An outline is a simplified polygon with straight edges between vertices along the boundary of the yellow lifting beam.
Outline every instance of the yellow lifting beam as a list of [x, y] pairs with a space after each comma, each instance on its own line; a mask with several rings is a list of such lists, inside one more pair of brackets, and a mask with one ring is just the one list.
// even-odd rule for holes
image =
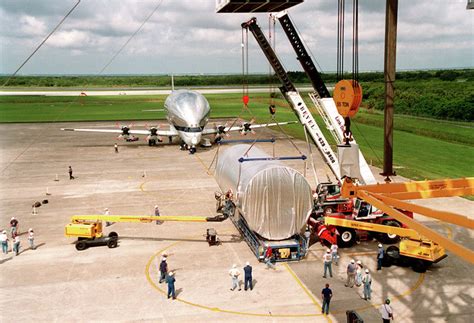
[[396, 208], [405, 210], [424, 215], [433, 218], [437, 219], [441, 221], [465, 227], [469, 229], [474, 229], [474, 220], [469, 218], [465, 216], [454, 213], [445, 211], [439, 211], [429, 208], [409, 203], [393, 198], [377, 194], [377, 198], [383, 202], [387, 204]]
[[170, 221], [193, 222], [209, 222], [210, 217], [200, 216], [151, 216], [129, 215], [75, 215], [71, 217], [72, 223], [97, 222], [101, 221], [116, 222], [141, 223], [150, 223], [154, 221]]
[[418, 199], [442, 197], [474, 195], [474, 177], [467, 177], [469, 178], [450, 179], [423, 181], [418, 181], [399, 183], [391, 183], [357, 186], [356, 186], [349, 177], [345, 179], [341, 192], [342, 195], [347, 198], [354, 197], [357, 190], [363, 190], [375, 193], [379, 193], [394, 198], [403, 200], [408, 199]]
[[474, 264], [474, 252], [469, 249], [450, 240], [400, 212], [394, 209], [393, 207], [404, 209], [443, 221], [465, 227], [471, 230], [474, 226], [474, 221], [464, 216], [449, 212], [438, 211], [404, 202], [399, 200], [469, 195], [474, 195], [474, 177], [467, 178], [409, 182], [403, 183], [392, 183], [356, 186], [350, 177], [345, 177], [341, 191], [341, 195], [346, 198], [360, 198], [364, 200], [403, 223], [424, 237], [428, 238], [462, 258]]
[[362, 199], [373, 205], [387, 214], [393, 217], [397, 220], [405, 224], [410, 228], [417, 231], [418, 233], [442, 246], [462, 258], [465, 259], [474, 264], [474, 252], [467, 248], [458, 244], [434, 231], [429, 228], [398, 211], [379, 199], [380, 195], [364, 191], [358, 191], [357, 196]]

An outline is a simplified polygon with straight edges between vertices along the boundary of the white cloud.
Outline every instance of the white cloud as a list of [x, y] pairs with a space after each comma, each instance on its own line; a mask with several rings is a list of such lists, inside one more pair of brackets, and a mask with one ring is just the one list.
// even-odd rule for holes
[[[219, 73], [240, 72], [240, 24], [256, 14], [215, 14], [214, 10], [215, 0], [163, 0], [157, 11], [106, 71], [112, 73], [136, 72], [163, 73], [174, 71], [181, 73]], [[160, 4], [160, 0], [84, 0], [30, 62], [24, 68], [23, 73], [82, 73], [91, 66], [90, 71], [101, 70], [96, 66], [108, 61], [137, 29], [156, 6]], [[397, 67], [402, 68], [413, 67], [413, 61], [409, 57], [409, 53], [423, 53], [424, 57], [415, 68], [454, 66], [452, 60], [456, 60], [458, 66], [474, 66], [473, 57], [473, 11], [465, 10], [466, 0], [399, 0]], [[3, 57], [0, 72], [7, 73], [16, 69], [22, 57], [27, 57], [61, 19], [76, 1], [72, 0], [50, 0], [46, 2], [30, 0], [0, 1], [0, 18], [2, 25], [0, 35]], [[308, 0], [290, 10], [291, 16], [316, 59], [326, 72], [335, 70], [337, 7], [336, 0]], [[385, 1], [360, 0], [359, 46], [361, 70], [383, 69], [383, 47], [385, 23]], [[277, 52], [288, 69], [301, 69], [287, 40], [277, 23]], [[269, 69], [266, 61], [251, 35], [249, 36], [252, 72], [265, 72]], [[346, 51], [350, 54], [351, 22], [347, 13], [346, 28]], [[267, 14], [257, 14], [260, 26], [267, 32], [268, 24]], [[52, 68], [42, 62], [41, 57], [48, 57], [56, 63]], [[459, 55], [460, 48], [472, 55]], [[438, 55], [439, 49], [443, 49], [443, 56]], [[350, 57], [345, 64], [349, 67]]]

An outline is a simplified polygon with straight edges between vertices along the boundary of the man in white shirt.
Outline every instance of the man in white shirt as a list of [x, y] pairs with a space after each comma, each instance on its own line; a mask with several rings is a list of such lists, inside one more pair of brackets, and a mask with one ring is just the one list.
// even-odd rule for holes
[[332, 258], [331, 251], [332, 250], [328, 249], [327, 250], [323, 257], [324, 265], [324, 273], [323, 278], [326, 278], [326, 273], [329, 268], [329, 273], [331, 278], [333, 277], [332, 274], [332, 266], [331, 268], [332, 262]]
[[383, 323], [389, 323], [391, 318], [392, 320], [393, 318], [393, 311], [390, 306], [390, 300], [388, 299], [386, 299], [385, 304], [383, 304], [380, 310], [382, 315]]
[[238, 287], [239, 292], [241, 289], [239, 284], [239, 280], [240, 272], [238, 269], [236, 264], [234, 264], [232, 268], [232, 269], [229, 270], [229, 275], [231, 276], [232, 280], [232, 286], [231, 291]]

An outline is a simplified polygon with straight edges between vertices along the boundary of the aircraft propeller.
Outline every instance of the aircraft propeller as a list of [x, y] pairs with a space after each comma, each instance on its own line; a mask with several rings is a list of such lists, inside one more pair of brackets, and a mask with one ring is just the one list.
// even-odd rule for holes
[[255, 132], [252, 128], [251, 130], [251, 126], [255, 120], [253, 117], [249, 122], [242, 123], [240, 133], [242, 135], [248, 135], [246, 134], [250, 132], [250, 133], [255, 134]]

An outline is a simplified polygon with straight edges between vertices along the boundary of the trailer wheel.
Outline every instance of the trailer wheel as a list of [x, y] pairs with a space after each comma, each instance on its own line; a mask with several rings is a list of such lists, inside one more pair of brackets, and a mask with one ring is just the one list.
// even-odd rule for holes
[[115, 232], [110, 232], [108, 236], [108, 237], [113, 238], [118, 238], [118, 234]]
[[78, 251], [81, 251], [87, 249], [87, 245], [85, 241], [80, 241], [76, 242], [75, 246]]
[[117, 239], [112, 239], [108, 241], [107, 244], [108, 248], [116, 248], [118, 244]]
[[347, 228], [338, 227], [338, 229], [337, 230], [341, 233], [338, 237], [338, 245], [343, 248], [348, 247], [350, 247], [354, 245], [356, 241], [356, 234], [355, 230]]
[[422, 273], [426, 272], [427, 267], [428, 267], [424, 260], [418, 259], [413, 259], [412, 262], [411, 266], [413, 270], [414, 271], [418, 273]]
[[[400, 238], [398, 235], [394, 234], [383, 233], [385, 234], [380, 234], [380, 239], [382, 243], [387, 244], [392, 244], [397, 243], [400, 239]], [[401, 227], [401, 224], [399, 222], [392, 220], [387, 220], [389, 221], [385, 221], [381, 224], [388, 226], [399, 227]]]

